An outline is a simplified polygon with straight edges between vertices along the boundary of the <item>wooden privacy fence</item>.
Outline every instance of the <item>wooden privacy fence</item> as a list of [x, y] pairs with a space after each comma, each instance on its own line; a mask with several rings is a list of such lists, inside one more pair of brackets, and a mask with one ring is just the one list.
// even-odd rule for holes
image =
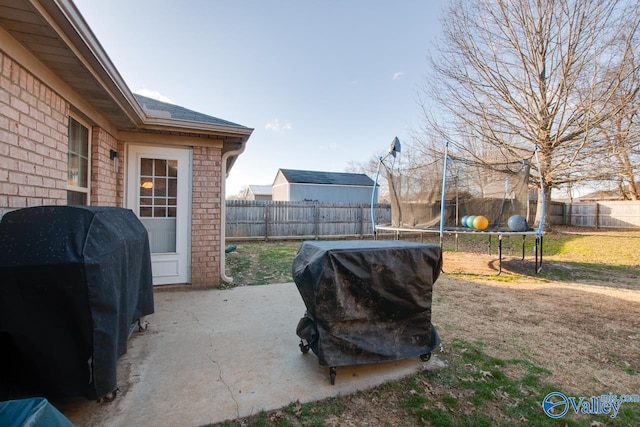
[[640, 201], [600, 201], [592, 202], [552, 203], [552, 214], [553, 224], [561, 224], [582, 227], [605, 228], [640, 228]]
[[[331, 237], [360, 237], [372, 235], [370, 204], [347, 204], [303, 202], [244, 201], [228, 200], [226, 204], [226, 237], [231, 240], [254, 239], [317, 239]], [[640, 228], [640, 201], [623, 201], [579, 202], [568, 203], [552, 201], [547, 222], [553, 225], [566, 225], [597, 228]], [[377, 224], [391, 223], [391, 208], [389, 204], [377, 204], [374, 209]], [[531, 211], [535, 214], [535, 204], [531, 205]]]
[[[231, 240], [254, 239], [317, 239], [325, 236], [338, 237], [360, 237], [373, 234], [372, 230], [370, 208], [370, 204], [350, 204], [303, 202], [247, 201], [228, 200], [226, 204], [226, 238]], [[391, 214], [390, 204], [377, 204], [375, 208], [376, 222], [390, 222]]]

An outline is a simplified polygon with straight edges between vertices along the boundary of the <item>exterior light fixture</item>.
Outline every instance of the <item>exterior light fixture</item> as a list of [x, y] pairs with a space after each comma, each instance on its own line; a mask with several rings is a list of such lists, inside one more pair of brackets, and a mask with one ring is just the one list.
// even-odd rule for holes
[[115, 173], [119, 172], [118, 171], [118, 152], [112, 149], [110, 149], [109, 154], [110, 158], [113, 162], [113, 168]]

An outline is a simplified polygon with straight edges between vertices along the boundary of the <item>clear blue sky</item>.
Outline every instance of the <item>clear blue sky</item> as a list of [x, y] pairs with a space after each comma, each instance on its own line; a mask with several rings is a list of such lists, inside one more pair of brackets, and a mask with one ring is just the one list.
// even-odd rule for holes
[[420, 123], [420, 110], [417, 101], [418, 86], [426, 79], [428, 53], [433, 39], [439, 35], [441, 9], [447, 0], [372, 1], [368, 0], [276, 0], [73, 0], [131, 90], [255, 129], [243, 154], [238, 158], [227, 181], [227, 195], [233, 195], [249, 184], [271, 185], [279, 168], [343, 172], [350, 161], [364, 162], [385, 150], [396, 135], [403, 142]]

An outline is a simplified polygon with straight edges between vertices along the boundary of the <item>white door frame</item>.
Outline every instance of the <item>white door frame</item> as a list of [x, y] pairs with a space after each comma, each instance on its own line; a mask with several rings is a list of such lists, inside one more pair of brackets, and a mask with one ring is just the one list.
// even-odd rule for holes
[[176, 217], [176, 252], [151, 254], [153, 281], [153, 285], [161, 285], [183, 283], [191, 283], [191, 206], [192, 150], [188, 148], [175, 148], [155, 146], [129, 144], [127, 148], [127, 164], [125, 181], [126, 194], [125, 201], [126, 207], [130, 209], [138, 216], [140, 211], [140, 158], [147, 158], [173, 160], [178, 160], [178, 183]]

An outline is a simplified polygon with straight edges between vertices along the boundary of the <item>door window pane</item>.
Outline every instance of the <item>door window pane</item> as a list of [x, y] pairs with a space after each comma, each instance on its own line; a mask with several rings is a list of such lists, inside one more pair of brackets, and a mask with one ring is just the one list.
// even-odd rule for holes
[[159, 197], [165, 197], [166, 195], [166, 189], [167, 181], [165, 177], [161, 177], [159, 178], [155, 178], [154, 181], [154, 196]]
[[177, 160], [169, 160], [167, 161], [168, 171], [168, 176], [171, 177], [177, 178], [177, 169], [178, 167]]
[[174, 160], [143, 158], [140, 161], [140, 178], [139, 215], [148, 232], [152, 253], [167, 253], [176, 251], [176, 214], [178, 178], [178, 163]]
[[149, 176], [153, 175], [153, 160], [151, 159], [141, 159], [141, 176]]

